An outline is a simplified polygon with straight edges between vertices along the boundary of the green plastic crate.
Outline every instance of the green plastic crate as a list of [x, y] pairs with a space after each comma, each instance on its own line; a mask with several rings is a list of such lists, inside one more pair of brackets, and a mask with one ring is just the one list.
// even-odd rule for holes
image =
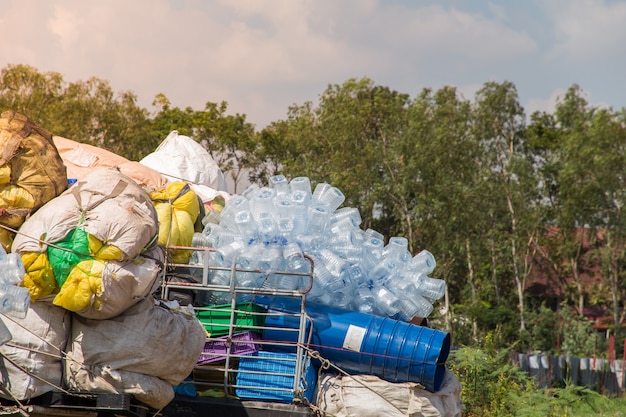
[[[204, 327], [207, 332], [211, 337], [227, 335], [229, 332], [232, 308], [232, 304], [219, 305], [196, 308], [196, 315]], [[263, 326], [265, 321], [265, 315], [256, 313], [265, 313], [267, 310], [263, 307], [253, 303], [238, 303], [235, 307], [235, 311], [232, 326], [234, 332], [243, 332], [253, 330], [248, 326]]]

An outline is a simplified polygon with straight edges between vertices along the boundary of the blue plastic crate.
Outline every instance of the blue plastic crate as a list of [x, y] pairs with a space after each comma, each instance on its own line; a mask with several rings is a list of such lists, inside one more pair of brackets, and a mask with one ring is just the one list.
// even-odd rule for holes
[[[240, 358], [239, 367], [236, 382], [236, 395], [242, 399], [253, 400], [263, 400], [290, 403], [294, 400], [293, 388], [296, 365], [298, 359], [296, 354], [260, 351], [255, 354]], [[317, 374], [308, 357], [305, 357], [303, 361], [304, 368], [299, 386], [303, 392], [302, 396], [312, 403], [317, 378]], [[287, 375], [276, 375], [278, 374], [289, 374]]]

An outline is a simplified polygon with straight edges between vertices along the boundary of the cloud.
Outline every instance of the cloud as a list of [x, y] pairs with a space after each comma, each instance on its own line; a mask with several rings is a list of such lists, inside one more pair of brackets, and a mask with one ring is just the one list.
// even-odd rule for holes
[[613, 55], [623, 47], [623, 40], [626, 36], [626, 2], [603, 0], [552, 0], [545, 3], [548, 11], [553, 17], [556, 42], [552, 50], [552, 57], [557, 58], [564, 58], [575, 61], [592, 60]]
[[527, 104], [525, 106], [525, 113], [529, 116], [535, 112], [540, 112], [553, 113], [559, 100], [561, 100], [567, 91], [559, 88], [554, 90], [549, 94], [547, 98], [532, 97], [527, 100]]
[[[580, 66], [558, 67], [560, 60], [542, 59], [550, 44], [538, 38], [537, 29], [547, 30], [534, 19], [532, 25], [523, 25], [534, 12], [548, 14], [559, 43], [554, 56], [579, 57], [593, 49], [593, 40], [584, 39], [587, 34], [608, 48], [607, 32], [614, 29], [616, 43], [626, 35], [617, 22], [625, 21], [622, 3], [596, 0], [583, 1], [546, 0], [546, 8], [533, 8], [521, 16], [514, 13], [523, 6], [491, 5], [482, 7], [454, 1], [366, 0], [237, 0], [66, 0], [44, 2], [37, 0], [0, 0], [0, 68], [19, 63], [31, 65], [42, 71], [60, 72], [67, 82], [97, 77], [109, 81], [114, 91], [132, 91], [138, 96], [140, 105], [150, 109], [155, 94], [164, 92], [174, 106], [200, 108], [208, 101], [229, 103], [229, 111], [244, 114], [260, 128], [270, 122], [286, 116], [289, 105], [316, 100], [329, 84], [340, 84], [349, 78], [369, 77], [379, 84], [413, 95], [425, 88], [437, 89], [444, 85], [455, 85], [466, 97], [472, 98], [477, 86], [488, 80], [525, 81], [537, 98], [547, 89], [552, 90], [565, 76], [585, 85], [581, 72], [572, 72]], [[620, 46], [613, 43], [613, 56]]]

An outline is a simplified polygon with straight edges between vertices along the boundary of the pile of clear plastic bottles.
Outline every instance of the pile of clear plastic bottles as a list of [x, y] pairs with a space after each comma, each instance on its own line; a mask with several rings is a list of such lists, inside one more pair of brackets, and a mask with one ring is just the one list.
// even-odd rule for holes
[[[210, 254], [210, 263], [226, 269], [211, 272], [209, 283], [216, 285], [230, 285], [231, 273], [227, 268], [234, 266], [246, 272], [236, 274], [236, 287], [273, 288], [288, 290], [301, 290], [305, 281], [297, 276], [282, 274], [277, 271], [310, 273], [311, 263], [304, 255], [313, 260], [313, 286], [307, 294], [307, 301], [407, 321], [415, 317], [428, 317], [433, 310], [433, 302], [444, 296], [445, 280], [429, 277], [436, 265], [433, 255], [425, 249], [414, 256], [408, 251], [408, 239], [401, 237], [390, 237], [386, 245], [383, 234], [371, 229], [362, 230], [360, 226], [362, 219], [357, 208], [341, 207], [345, 200], [344, 194], [337, 188], [327, 183], [318, 183], [313, 191], [308, 177], [297, 177], [289, 181], [282, 174], [270, 177], [268, 186], [251, 185], [240, 195], [231, 195], [220, 214], [212, 211], [202, 219], [204, 231], [194, 235], [192, 246], [215, 248]], [[191, 263], [200, 263], [195, 251]]]
[[7, 253], [0, 244], [0, 314], [3, 320], [0, 320], [0, 346], [12, 340], [12, 336], [4, 321], [4, 316], [9, 315], [18, 318], [25, 318], [30, 305], [30, 294], [27, 288], [19, 286], [21, 283], [25, 274], [25, 269], [19, 253]]

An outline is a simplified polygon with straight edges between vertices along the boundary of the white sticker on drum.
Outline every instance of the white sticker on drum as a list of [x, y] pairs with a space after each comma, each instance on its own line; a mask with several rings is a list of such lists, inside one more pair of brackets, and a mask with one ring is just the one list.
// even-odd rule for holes
[[346, 349], [358, 352], [360, 352], [363, 340], [365, 336], [366, 332], [366, 328], [356, 326], [352, 325], [349, 325], [343, 344], [343, 348]]

